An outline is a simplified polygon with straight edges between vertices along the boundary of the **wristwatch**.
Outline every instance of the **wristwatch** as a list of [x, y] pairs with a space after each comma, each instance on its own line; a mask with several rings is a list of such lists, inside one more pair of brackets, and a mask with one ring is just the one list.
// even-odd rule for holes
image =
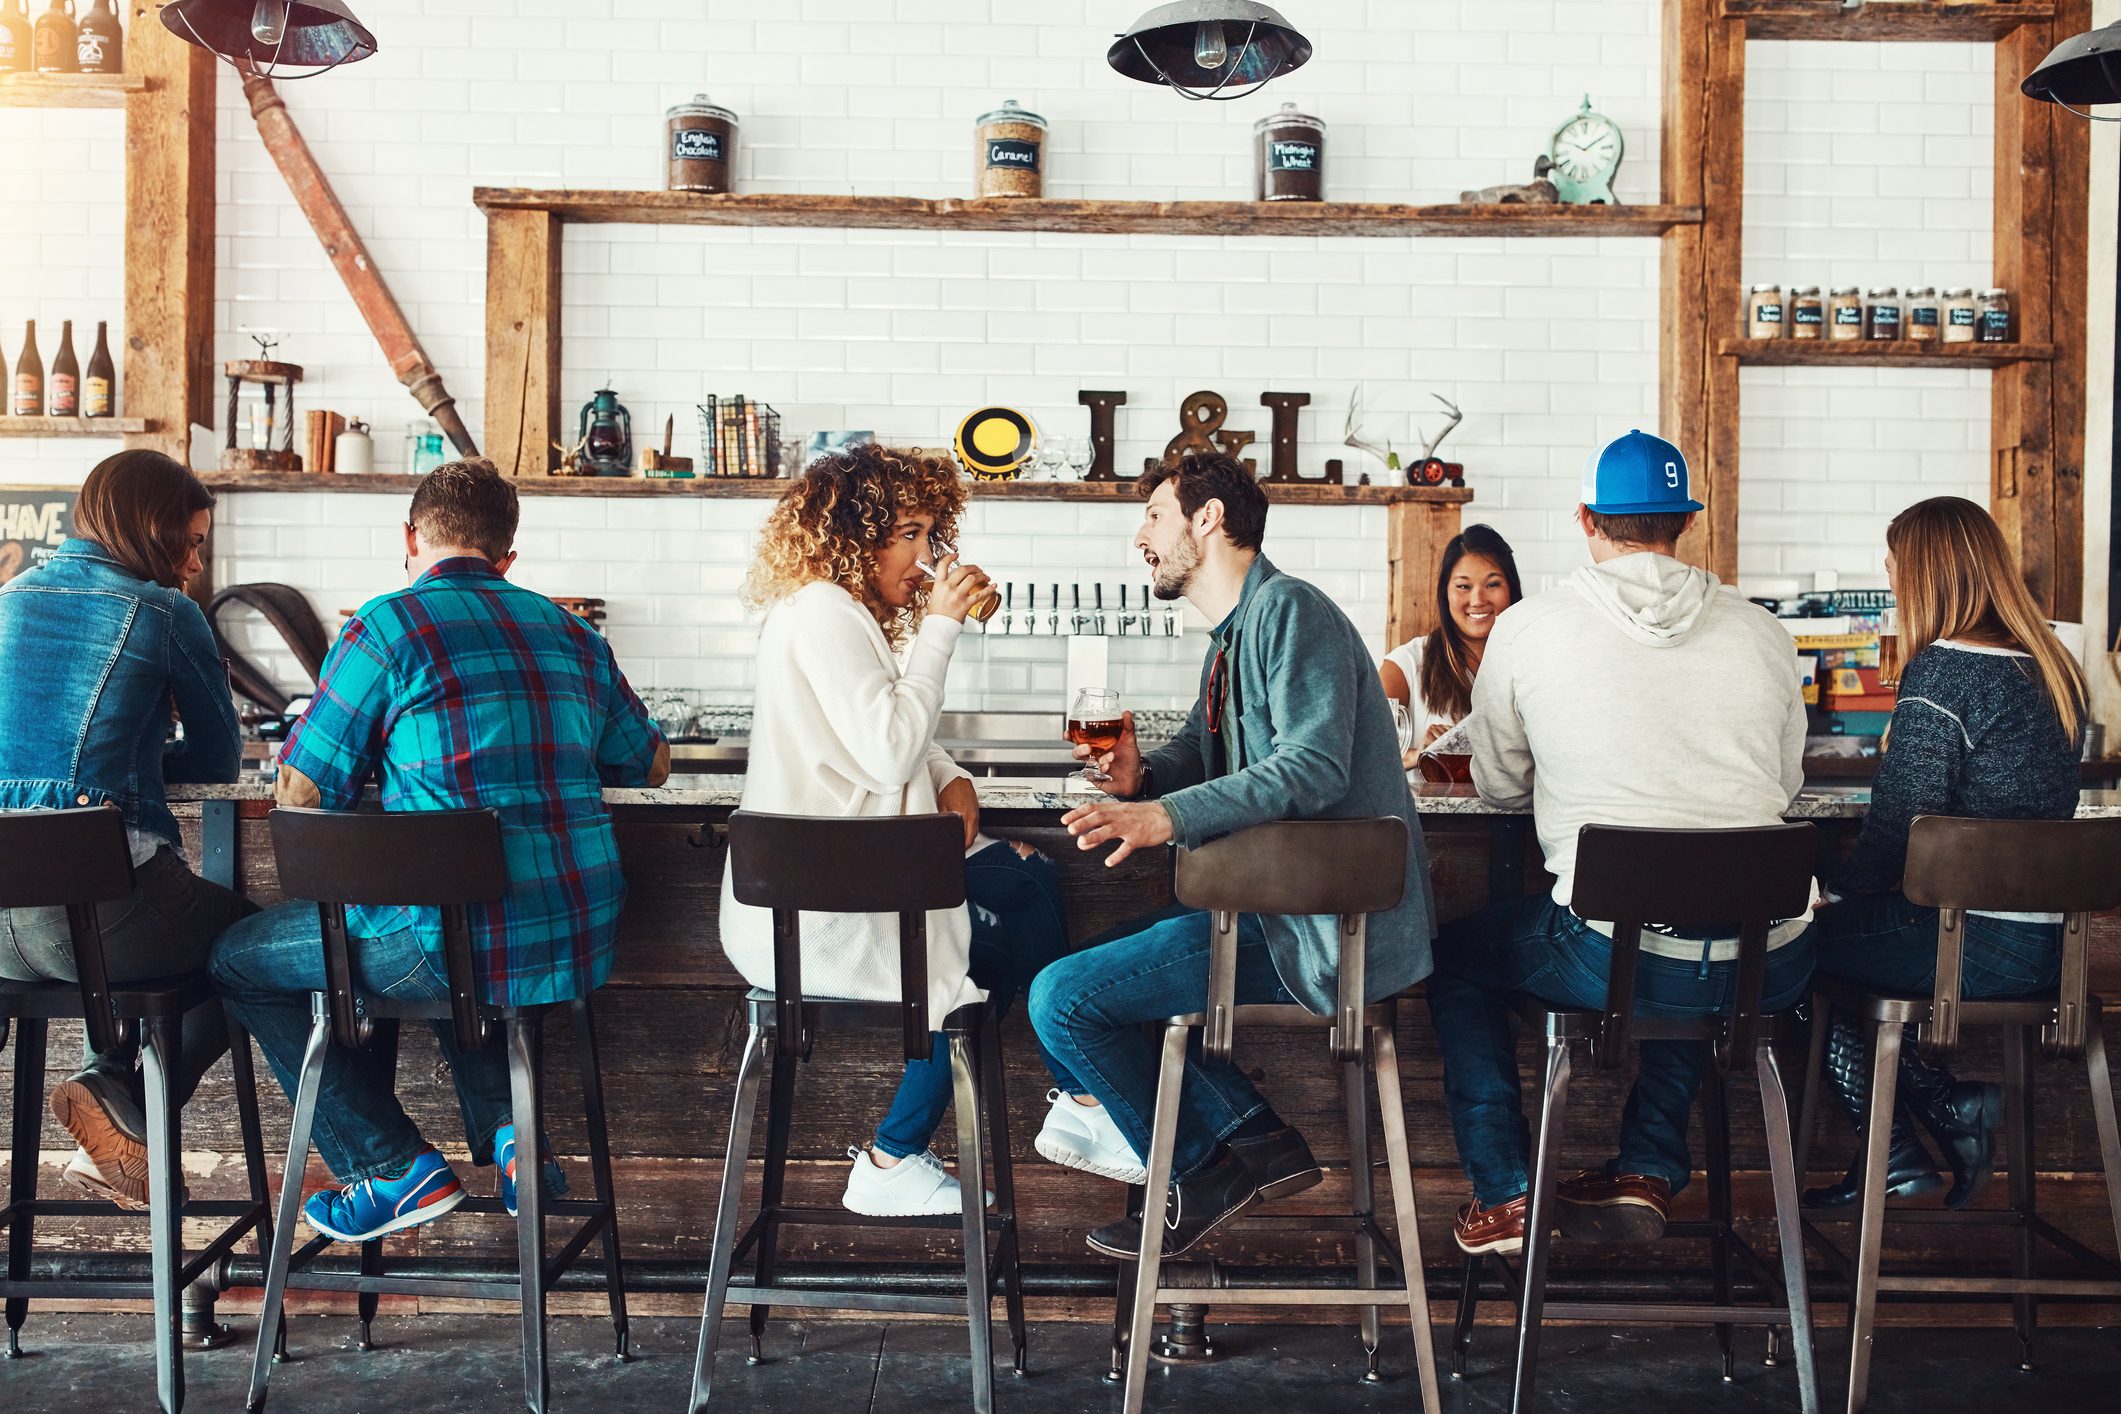
[[1146, 801], [1154, 798], [1153, 781], [1153, 767], [1145, 761], [1141, 767], [1140, 789], [1130, 799], [1136, 801]]

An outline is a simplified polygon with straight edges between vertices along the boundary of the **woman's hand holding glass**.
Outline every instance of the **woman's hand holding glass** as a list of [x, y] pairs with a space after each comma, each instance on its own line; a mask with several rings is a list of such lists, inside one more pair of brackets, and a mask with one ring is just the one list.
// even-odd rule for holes
[[935, 577], [929, 589], [929, 611], [964, 623], [974, 608], [992, 595], [991, 582], [981, 569], [960, 562], [954, 554], [944, 556], [935, 567]]

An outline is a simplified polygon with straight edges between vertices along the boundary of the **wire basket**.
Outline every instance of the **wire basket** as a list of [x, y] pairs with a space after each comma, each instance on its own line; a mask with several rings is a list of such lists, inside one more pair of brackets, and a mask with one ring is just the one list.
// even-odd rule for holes
[[738, 395], [724, 400], [712, 395], [698, 407], [700, 426], [701, 476], [727, 478], [778, 478], [783, 476], [780, 416], [770, 405]]

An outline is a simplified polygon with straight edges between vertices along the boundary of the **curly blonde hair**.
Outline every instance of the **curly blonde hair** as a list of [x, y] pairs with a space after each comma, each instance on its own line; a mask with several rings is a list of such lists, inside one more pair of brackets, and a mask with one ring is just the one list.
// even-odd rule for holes
[[870, 443], [818, 458], [783, 494], [766, 519], [744, 591], [744, 602], [756, 609], [768, 608], [811, 582], [825, 581], [847, 590], [876, 617], [893, 649], [898, 649], [926, 611], [929, 593], [923, 588], [907, 610], [891, 610], [879, 599], [870, 583], [876, 552], [888, 539], [896, 522], [907, 513], [933, 515], [935, 537], [953, 541], [966, 494], [958, 467], [948, 456], [917, 449], [893, 449]]

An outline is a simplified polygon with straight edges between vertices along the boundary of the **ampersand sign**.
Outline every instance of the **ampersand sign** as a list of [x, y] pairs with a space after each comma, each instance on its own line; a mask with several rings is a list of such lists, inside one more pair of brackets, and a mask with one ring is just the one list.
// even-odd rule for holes
[[[1219, 394], [1203, 390], [1190, 395], [1183, 402], [1180, 415], [1181, 431], [1166, 446], [1160, 462], [1169, 465], [1188, 455], [1212, 455], [1220, 453], [1234, 457], [1254, 439], [1254, 434], [1238, 431], [1223, 431], [1228, 414], [1228, 403]], [[1256, 472], [1254, 464], [1247, 458], [1243, 463], [1248, 472]], [[1153, 469], [1159, 462], [1150, 459], [1144, 465]]]

